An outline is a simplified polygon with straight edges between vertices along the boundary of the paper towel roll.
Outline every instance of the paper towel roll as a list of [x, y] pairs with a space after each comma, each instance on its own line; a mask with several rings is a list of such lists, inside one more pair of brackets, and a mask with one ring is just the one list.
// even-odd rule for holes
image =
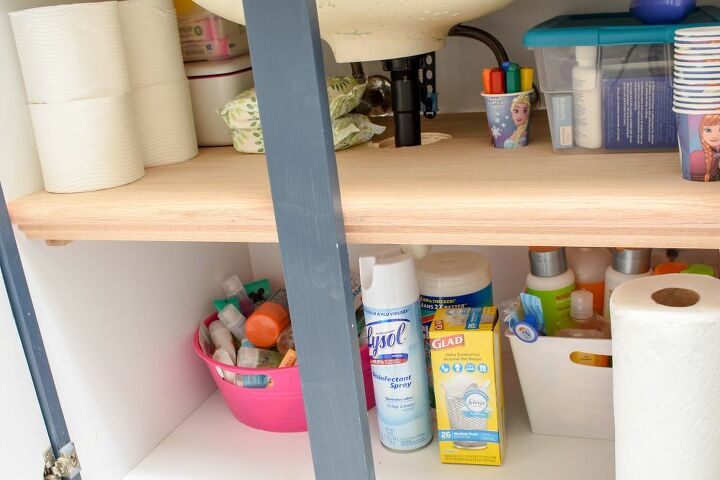
[[176, 14], [172, 0], [127, 0], [119, 2], [120, 16], [127, 53], [131, 84], [135, 89], [163, 83], [168, 83], [186, 79], [180, 43]]
[[654, 480], [663, 479], [702, 480], [717, 479], [720, 475], [720, 361], [720, 280], [706, 276], [686, 274], [674, 274], [641, 278], [623, 284], [614, 291], [610, 301], [613, 335], [613, 364], [616, 470], [616, 480]]
[[190, 94], [187, 79], [182, 81], [138, 89], [133, 92], [135, 109], [137, 114], [141, 145], [146, 167], [166, 165], [188, 160], [197, 155], [198, 151]]
[[130, 91], [130, 85], [123, 36], [116, 2], [87, 3], [36, 8], [9, 13], [29, 102], [34, 103], [51, 103], [106, 96], [121, 95]]
[[125, 95], [51, 104], [30, 104], [30, 111], [46, 190], [55, 193], [66, 193], [90, 191], [120, 186], [137, 180], [144, 175], [143, 161], [130, 93]]

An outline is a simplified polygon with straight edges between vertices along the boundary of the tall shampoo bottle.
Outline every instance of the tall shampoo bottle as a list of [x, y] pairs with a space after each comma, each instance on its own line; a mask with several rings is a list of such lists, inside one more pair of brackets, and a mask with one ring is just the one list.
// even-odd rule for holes
[[408, 254], [385, 258], [361, 257], [359, 261], [363, 303], [381, 443], [388, 449], [398, 451], [410, 451], [425, 447], [433, 438], [433, 429], [430, 408], [423, 333], [420, 315], [419, 293], [413, 256]]
[[603, 316], [609, 321], [611, 320], [610, 316], [609, 303], [612, 292], [620, 285], [632, 279], [653, 275], [653, 271], [651, 267], [651, 258], [652, 250], [648, 248], [639, 248], [635, 249], [625, 248], [614, 248], [612, 251], [612, 264], [608, 267], [606, 272]]
[[556, 247], [530, 247], [529, 251], [530, 265], [530, 272], [527, 277], [527, 285], [526, 292], [539, 298], [541, 302], [544, 318], [546, 334], [552, 336], [558, 331], [567, 328], [571, 328], [573, 324], [570, 318], [570, 295], [575, 289], [575, 275], [567, 266], [565, 249]]
[[602, 127], [602, 101], [600, 75], [597, 59], [598, 47], [594, 46], [576, 46], [576, 65], [572, 71], [573, 109], [573, 129], [576, 145], [588, 149], [597, 149], [602, 147], [603, 132]]

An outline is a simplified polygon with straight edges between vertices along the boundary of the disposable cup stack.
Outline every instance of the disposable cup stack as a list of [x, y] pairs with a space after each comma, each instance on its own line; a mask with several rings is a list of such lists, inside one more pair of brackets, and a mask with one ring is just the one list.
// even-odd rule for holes
[[679, 29], [675, 32], [673, 110], [676, 116], [683, 179], [707, 182], [720, 180], [720, 86], [720, 26]]

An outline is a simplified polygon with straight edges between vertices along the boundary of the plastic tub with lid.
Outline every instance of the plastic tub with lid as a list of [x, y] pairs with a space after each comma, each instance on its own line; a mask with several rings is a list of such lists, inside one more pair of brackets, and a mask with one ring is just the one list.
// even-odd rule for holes
[[219, 109], [240, 93], [254, 86], [250, 56], [247, 55], [219, 61], [209, 61], [189, 62], [185, 63], [185, 70], [189, 81], [198, 146], [228, 146], [233, 144], [232, 138], [227, 126], [218, 113]]
[[674, 34], [677, 29], [716, 24], [720, 19], [720, 9], [709, 6], [697, 7], [682, 23], [671, 25], [645, 25], [627, 12], [559, 16], [540, 24], [528, 31], [524, 37], [524, 45], [535, 52], [540, 87], [545, 96], [553, 146], [557, 152], [592, 153], [613, 153], [627, 151], [644, 151], [673, 150], [678, 148], [674, 115], [672, 111], [672, 79]]

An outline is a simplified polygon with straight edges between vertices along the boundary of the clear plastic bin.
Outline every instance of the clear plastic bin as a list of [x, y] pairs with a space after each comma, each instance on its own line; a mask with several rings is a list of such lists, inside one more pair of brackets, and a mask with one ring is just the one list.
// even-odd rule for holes
[[699, 7], [680, 25], [644, 25], [627, 13], [558, 16], [529, 30], [524, 37], [525, 46], [534, 50], [539, 80], [548, 112], [553, 146], [557, 152], [607, 153], [670, 150], [678, 149], [674, 115], [672, 111], [673, 40], [675, 29], [711, 24], [720, 21], [720, 9], [713, 7]]

